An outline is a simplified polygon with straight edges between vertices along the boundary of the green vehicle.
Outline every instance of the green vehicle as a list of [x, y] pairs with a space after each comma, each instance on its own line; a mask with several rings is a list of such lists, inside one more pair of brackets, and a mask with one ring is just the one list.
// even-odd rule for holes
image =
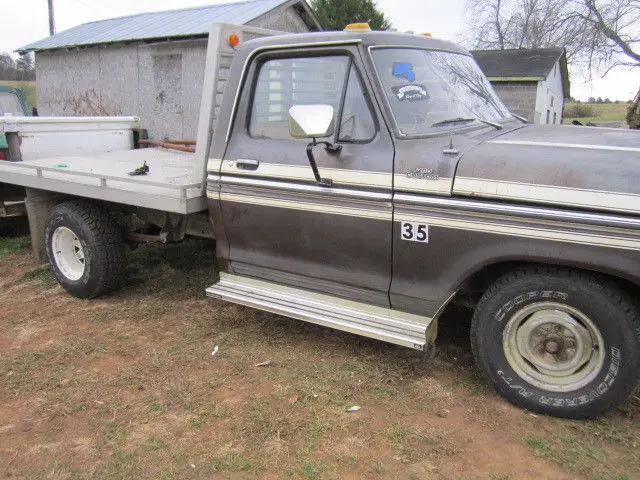
[[[26, 97], [22, 89], [16, 87], [0, 84], [0, 116], [8, 115], [17, 116], [26, 116], [30, 115], [30, 111]], [[0, 183], [0, 217], [24, 215], [25, 211], [24, 202], [24, 188], [12, 186]], [[8, 145], [4, 132], [0, 132], [0, 161], [9, 160]]]

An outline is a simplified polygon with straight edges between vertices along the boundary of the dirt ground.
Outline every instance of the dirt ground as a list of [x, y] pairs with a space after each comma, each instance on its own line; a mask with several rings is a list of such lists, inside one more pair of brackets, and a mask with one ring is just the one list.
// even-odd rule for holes
[[[74, 300], [55, 284], [50, 269], [34, 264], [24, 237], [0, 240], [0, 478], [55, 479], [255, 479], [361, 479], [622, 479], [640, 478], [640, 399], [637, 394], [619, 410], [597, 421], [567, 421], [531, 414], [505, 403], [473, 372], [465, 330], [468, 312], [447, 312], [438, 357], [425, 369], [417, 352], [203, 297], [214, 267], [207, 243], [192, 242], [179, 246], [146, 246], [130, 253], [125, 288], [110, 297], [91, 301]], [[345, 411], [354, 404], [362, 407], [357, 413]], [[272, 366], [258, 367], [255, 363], [270, 361]]]

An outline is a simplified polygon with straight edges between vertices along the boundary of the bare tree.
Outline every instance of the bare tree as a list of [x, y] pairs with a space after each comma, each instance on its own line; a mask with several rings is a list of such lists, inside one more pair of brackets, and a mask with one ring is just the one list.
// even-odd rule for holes
[[469, 27], [467, 41], [477, 48], [487, 48], [492, 49], [566, 47], [568, 60], [575, 65], [581, 67], [589, 74], [596, 71], [606, 74], [612, 68], [620, 66], [640, 67], [640, 0], [467, 0]]
[[605, 70], [603, 76], [613, 68], [621, 66], [632, 67], [640, 67], [640, 0], [608, 0], [597, 2], [593, 0], [573, 0], [578, 11], [578, 16], [591, 36], [586, 49], [589, 69]]
[[28, 54], [18, 57], [16, 61], [9, 53], [0, 51], [0, 80], [21, 81], [28, 81], [35, 80], [35, 71], [33, 54]]

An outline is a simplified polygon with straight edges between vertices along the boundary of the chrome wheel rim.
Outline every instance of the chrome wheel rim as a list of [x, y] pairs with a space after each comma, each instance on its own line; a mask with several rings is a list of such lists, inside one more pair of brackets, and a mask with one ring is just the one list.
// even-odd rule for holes
[[70, 280], [75, 281], [79, 280], [83, 276], [85, 269], [85, 255], [80, 241], [73, 231], [66, 227], [59, 227], [53, 232], [52, 239], [52, 250], [55, 263], [58, 268], [63, 275]]
[[573, 307], [553, 302], [539, 302], [527, 306], [519, 310], [509, 319], [503, 334], [503, 347], [506, 358], [509, 364], [517, 374], [529, 383], [544, 390], [560, 392], [574, 391], [590, 383], [604, 367], [605, 347], [601, 333], [588, 316]]

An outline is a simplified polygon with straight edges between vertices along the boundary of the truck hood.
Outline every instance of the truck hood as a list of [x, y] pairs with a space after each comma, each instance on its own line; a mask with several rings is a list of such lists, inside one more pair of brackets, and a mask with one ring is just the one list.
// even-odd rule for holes
[[466, 152], [459, 162], [453, 187], [453, 195], [493, 198], [519, 202], [561, 205], [567, 207], [640, 214], [640, 131], [619, 129], [563, 126], [539, 126], [529, 125], [522, 128], [491, 139]]

